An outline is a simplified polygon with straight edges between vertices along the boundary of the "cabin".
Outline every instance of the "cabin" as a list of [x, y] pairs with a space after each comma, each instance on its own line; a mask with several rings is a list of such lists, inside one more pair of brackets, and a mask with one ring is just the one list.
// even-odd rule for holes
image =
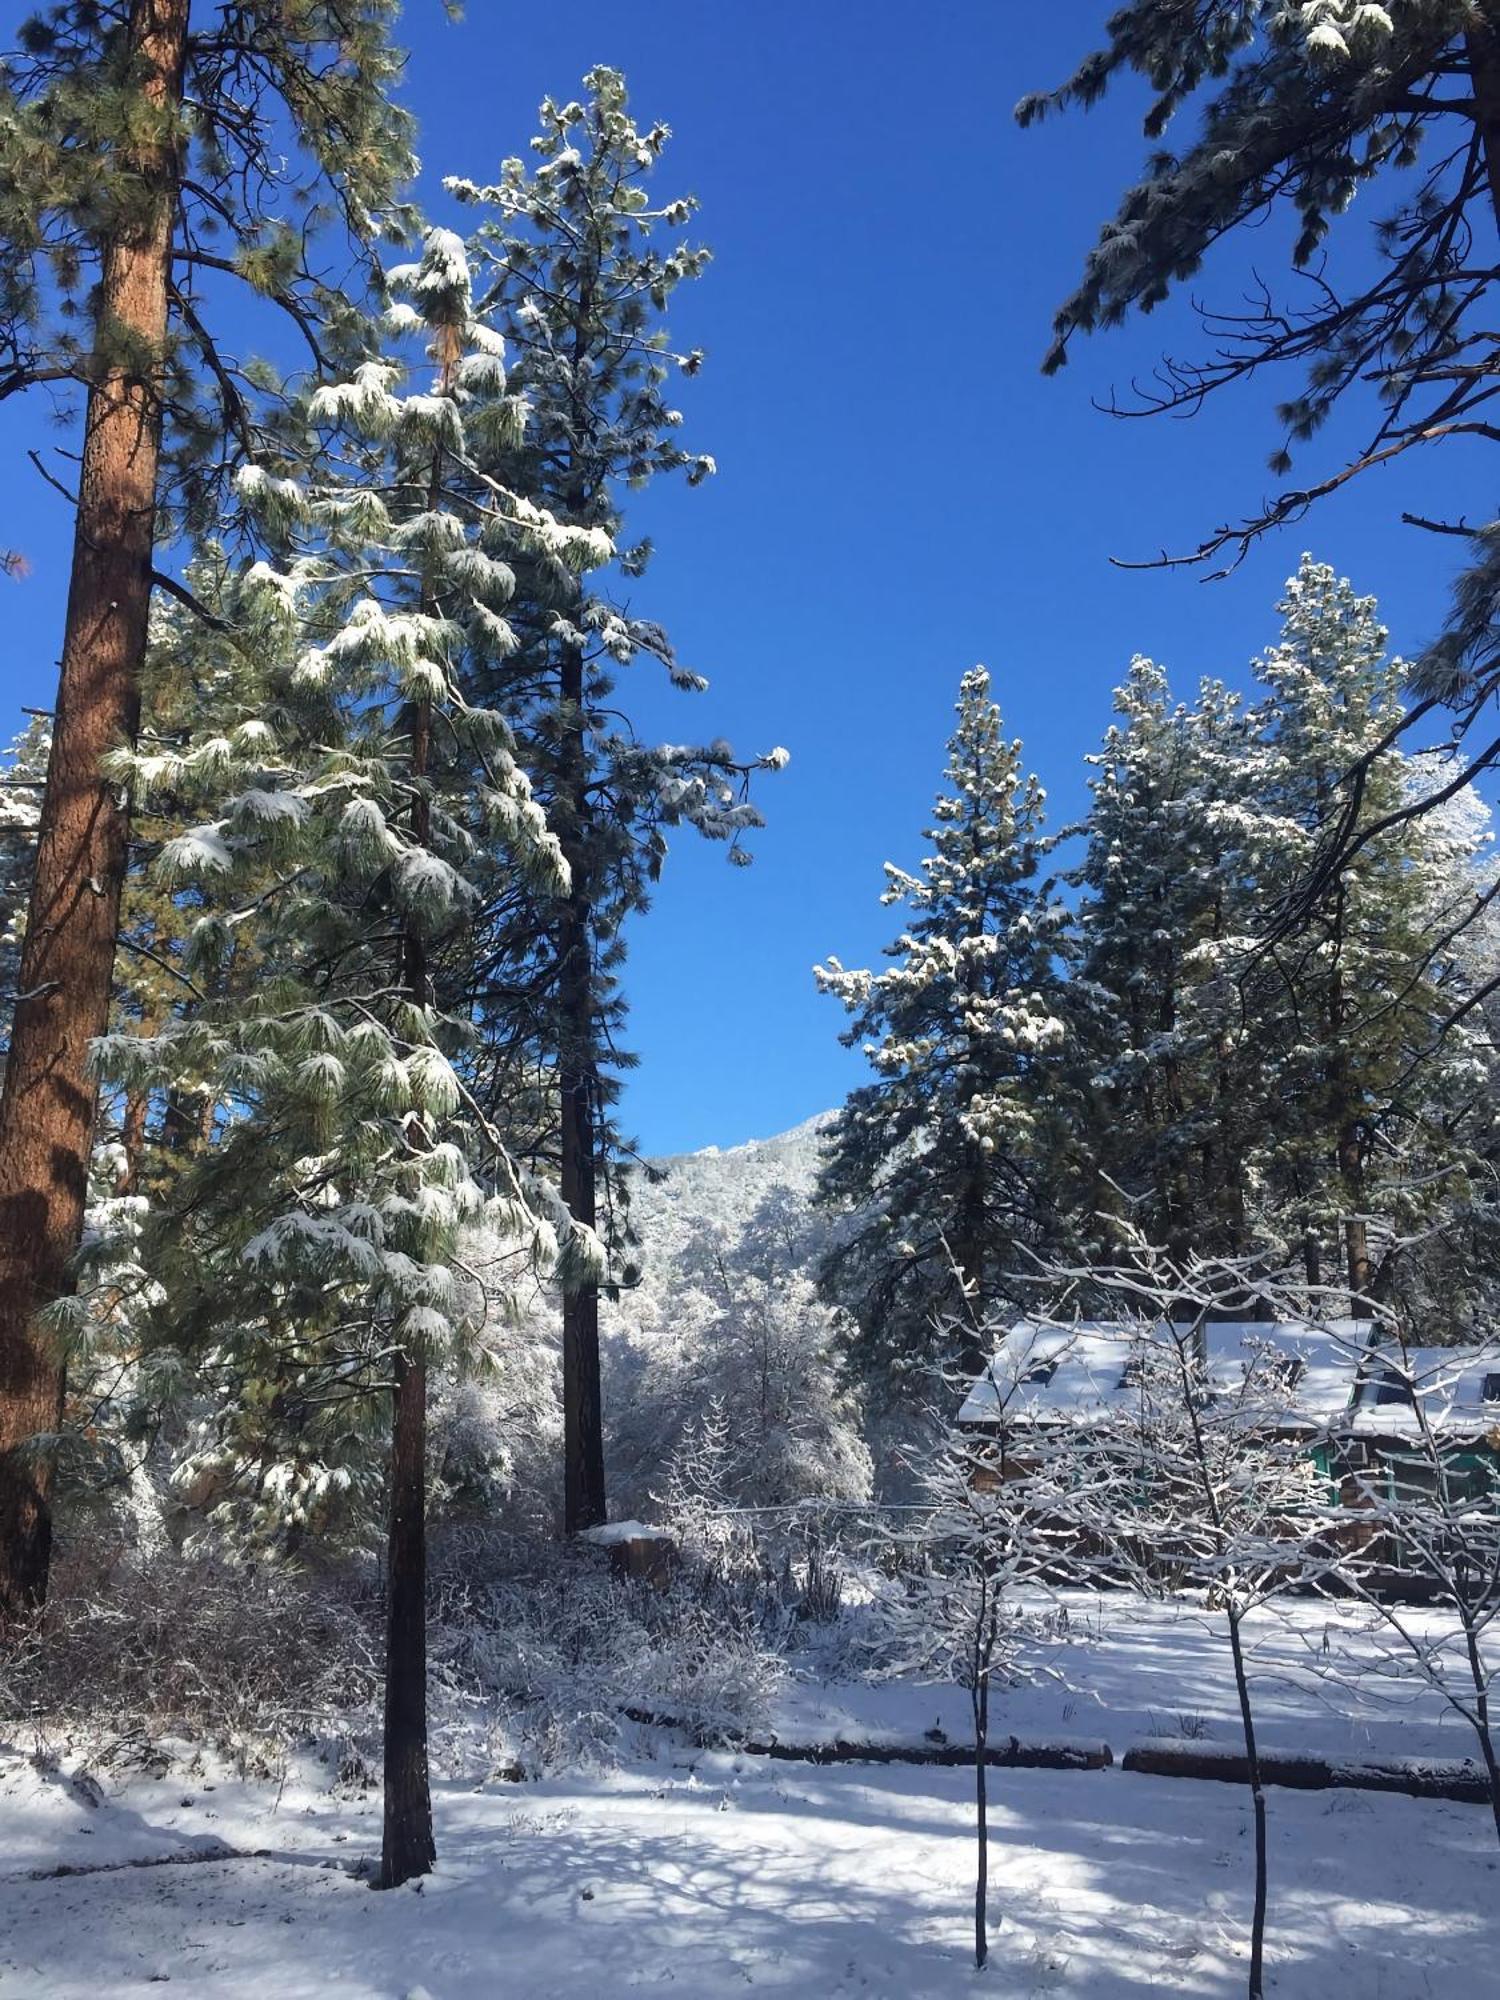
[[1500, 1349], [1411, 1347], [1402, 1355], [1372, 1344], [1362, 1357], [1348, 1406], [1338, 1427], [1343, 1469], [1350, 1482], [1381, 1492], [1389, 1499], [1416, 1498], [1431, 1490], [1436, 1476], [1431, 1451], [1423, 1448], [1419, 1430], [1423, 1422], [1440, 1444], [1450, 1498], [1483, 1498], [1500, 1487]]
[[[1431, 1452], [1421, 1449], [1420, 1424], [1440, 1442], [1447, 1477], [1471, 1481], [1476, 1498], [1500, 1488], [1500, 1348], [1398, 1348], [1376, 1337], [1368, 1320], [1336, 1319], [1325, 1322], [1216, 1321], [1170, 1331], [1185, 1340], [1211, 1403], [1231, 1412], [1240, 1400], [1259, 1434], [1302, 1443], [1335, 1494], [1353, 1507], [1373, 1490], [1395, 1498], [1413, 1496], [1436, 1477]], [[1125, 1420], [1139, 1397], [1149, 1326], [1126, 1320], [1058, 1324], [1023, 1318], [1011, 1327], [964, 1399], [957, 1426], [978, 1440], [1006, 1433], [1007, 1449], [1023, 1451], [1026, 1433], [1037, 1428], [1109, 1426]]]

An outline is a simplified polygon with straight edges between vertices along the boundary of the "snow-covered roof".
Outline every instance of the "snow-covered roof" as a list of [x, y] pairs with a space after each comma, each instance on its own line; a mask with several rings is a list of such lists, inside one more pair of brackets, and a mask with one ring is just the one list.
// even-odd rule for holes
[[[1284, 1430], [1320, 1431], [1332, 1427], [1359, 1437], [1397, 1437], [1415, 1432], [1417, 1396], [1434, 1431], [1500, 1432], [1500, 1343], [1485, 1347], [1406, 1348], [1372, 1341], [1369, 1322], [1333, 1318], [1324, 1323], [1243, 1321], [1211, 1322], [1201, 1329], [1209, 1388], [1227, 1401], [1243, 1391], [1250, 1365], [1270, 1352], [1286, 1364], [1272, 1372], [1263, 1368], [1255, 1400], [1257, 1421]], [[993, 1425], [1001, 1408], [1015, 1421], [1097, 1423], [1127, 1407], [1136, 1390], [1131, 1364], [1143, 1341], [1185, 1334], [1188, 1329], [1138, 1321], [1082, 1321], [1064, 1325], [1024, 1318], [1013, 1325], [966, 1396], [958, 1420], [965, 1425]], [[1275, 1392], [1276, 1407], [1267, 1405], [1267, 1390]]]
[[[992, 1424], [1002, 1408], [1019, 1421], [1067, 1420], [1078, 1423], [1097, 1423], [1124, 1407], [1135, 1392], [1130, 1365], [1150, 1327], [1138, 1321], [1082, 1321], [1064, 1326], [1027, 1319], [1014, 1324], [967, 1396], [959, 1416], [963, 1424]], [[1242, 1391], [1248, 1367], [1271, 1351], [1287, 1365], [1271, 1378], [1286, 1401], [1277, 1410], [1262, 1410], [1262, 1419], [1285, 1429], [1322, 1429], [1345, 1414], [1370, 1332], [1367, 1325], [1349, 1319], [1325, 1323], [1242, 1321], [1209, 1323], [1202, 1330], [1209, 1386], [1226, 1398]]]
[[1409, 1347], [1404, 1356], [1397, 1347], [1373, 1349], [1360, 1372], [1348, 1427], [1355, 1436], [1415, 1436], [1418, 1427], [1417, 1400], [1433, 1430], [1479, 1434], [1500, 1431], [1500, 1348]]

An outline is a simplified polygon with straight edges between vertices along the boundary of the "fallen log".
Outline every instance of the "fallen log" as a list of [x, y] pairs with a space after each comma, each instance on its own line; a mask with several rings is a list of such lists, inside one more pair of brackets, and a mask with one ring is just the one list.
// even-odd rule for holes
[[[776, 1738], [756, 1739], [727, 1731], [716, 1746], [739, 1754], [825, 1766], [846, 1763], [898, 1764], [966, 1768], [974, 1763], [973, 1744], [945, 1739], [934, 1730], [932, 1740], [918, 1744], [860, 1739], [805, 1740]], [[1106, 1742], [1090, 1739], [1063, 1741], [1026, 1741], [1013, 1734], [992, 1739], [986, 1749], [985, 1764], [999, 1768], [1035, 1768], [1065, 1770], [1100, 1770], [1113, 1763], [1113, 1754]], [[632, 1707], [623, 1710], [628, 1719], [650, 1726], [680, 1730], [704, 1744], [704, 1732], [683, 1720], [661, 1712]]]
[[132, 1870], [245, 1860], [269, 1855], [269, 1850], [257, 1850], [255, 1855], [236, 1849], [212, 1836], [206, 1836], [199, 1844], [158, 1854], [138, 1856], [106, 1861], [66, 1862], [26, 1870], [14, 1875], [0, 1876], [0, 1880], [40, 1882]]
[[[763, 1742], [747, 1741], [739, 1746], [746, 1754], [825, 1765], [843, 1763], [907, 1764], [923, 1766], [968, 1767], [976, 1761], [972, 1744], [956, 1742], [913, 1744], [885, 1743], [841, 1738], [828, 1742], [798, 1742], [772, 1738]], [[988, 1743], [984, 1759], [986, 1765], [1001, 1768], [1032, 1768], [1062, 1770], [1100, 1770], [1114, 1762], [1111, 1748], [1101, 1741], [1032, 1742], [1010, 1735]]]
[[[1473, 1804], [1488, 1804], [1490, 1795], [1485, 1771], [1473, 1760], [1400, 1759], [1334, 1760], [1269, 1750], [1260, 1755], [1262, 1781], [1268, 1785], [1303, 1790], [1354, 1789]], [[700, 1744], [744, 1755], [823, 1766], [853, 1763], [965, 1768], [974, 1764], [972, 1744], [940, 1738], [919, 1744], [840, 1738], [824, 1741], [747, 1737], [732, 1729], [714, 1736], [670, 1714], [633, 1707], [623, 1711], [630, 1720], [658, 1728], [679, 1730]], [[1117, 1767], [1128, 1773], [1248, 1785], [1245, 1753], [1197, 1739], [1161, 1738], [1129, 1747]], [[1013, 1734], [991, 1740], [984, 1761], [991, 1767], [1089, 1771], [1107, 1769], [1116, 1763], [1111, 1747], [1101, 1740], [1028, 1741]]]
[[[1303, 1790], [1354, 1789], [1465, 1803], [1489, 1803], [1490, 1793], [1485, 1771], [1474, 1761], [1420, 1759], [1330, 1760], [1307, 1755], [1268, 1751], [1258, 1757], [1262, 1780], [1266, 1785]], [[1129, 1747], [1121, 1760], [1122, 1770], [1148, 1775], [1248, 1784], [1248, 1760], [1243, 1752], [1190, 1739], [1159, 1739]]]

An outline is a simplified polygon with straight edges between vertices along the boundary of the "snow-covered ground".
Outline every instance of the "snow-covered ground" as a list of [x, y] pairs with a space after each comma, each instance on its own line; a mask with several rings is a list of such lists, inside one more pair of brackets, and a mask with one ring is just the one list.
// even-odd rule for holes
[[[664, 1739], [620, 1769], [520, 1786], [438, 1787], [439, 1871], [419, 1887], [377, 1895], [356, 1872], [379, 1850], [379, 1797], [335, 1792], [322, 1766], [296, 1767], [282, 1784], [246, 1783], [181, 1753], [168, 1775], [92, 1782], [75, 1751], [51, 1767], [12, 1743], [0, 1758], [0, 1995], [55, 2000], [172, 1990], [213, 2000], [296, 2000], [335, 1993], [374, 2000], [596, 2000], [656, 1988], [714, 2000], [756, 1989], [809, 1999], [932, 2000], [969, 1991], [973, 1851], [968, 1772], [894, 1765], [820, 1767], [697, 1750]], [[1242, 1991], [1250, 1883], [1248, 1804], [1240, 1788], [1111, 1771], [992, 1773], [994, 1953], [983, 1991], [1133, 2000], [1154, 1989], [1212, 2000]], [[1355, 1792], [1271, 1793], [1270, 1990], [1303, 2000], [1464, 2000], [1493, 1991], [1500, 1950], [1500, 1853], [1485, 1809]], [[1154, 1729], [1180, 1735], [1183, 1715], [1231, 1740], [1210, 1620], [1141, 1608], [1127, 1624], [1122, 1600], [1106, 1603], [1101, 1637], [1067, 1644], [1059, 1661], [1071, 1683], [1008, 1694], [999, 1726], [1128, 1740]], [[1292, 1639], [1262, 1643], [1260, 1691], [1272, 1745], [1466, 1754], [1469, 1746], [1424, 1703], [1342, 1716], [1305, 1652], [1324, 1658], [1310, 1614]], [[777, 1721], [782, 1734], [909, 1734], [939, 1717], [957, 1728], [962, 1699], [935, 1689], [802, 1686], [789, 1688]]]
[[[818, 1769], [707, 1755], [685, 1766], [651, 1762], [595, 1779], [466, 1793], [443, 1787], [437, 1800], [441, 1867], [421, 1888], [376, 1895], [348, 1869], [379, 1849], [376, 1802], [337, 1804], [303, 1787], [193, 1794], [168, 1781], [138, 1783], [99, 1807], [63, 1805], [45, 1816], [50, 1839], [8, 1842], [0, 1935], [0, 1994], [46, 2000], [142, 1995], [163, 1983], [206, 2000], [431, 1995], [433, 2000], [577, 2000], [663, 1987], [708, 2000], [758, 1987], [811, 2000], [858, 1995], [914, 2000], [967, 1992], [972, 1856], [967, 1778], [962, 1771], [881, 1767]], [[1210, 1997], [1240, 1991], [1247, 1906], [1248, 1814], [1236, 1788], [1133, 1776], [1016, 1771], [995, 1776], [993, 1990], [1119, 2000], [1155, 1989]], [[1490, 1991], [1498, 1945], [1496, 1856], [1487, 1816], [1473, 1808], [1344, 1793], [1274, 1795], [1271, 1829], [1273, 1989], [1320, 2000], [1453, 2000]], [[190, 1851], [210, 1833], [252, 1856], [23, 1881], [16, 1866], [89, 1854], [108, 1864]], [[3, 1804], [27, 1817], [38, 1805], [31, 1773], [8, 1777]]]
[[[1154, 1737], [1188, 1737], [1237, 1748], [1241, 1735], [1222, 1619], [1181, 1602], [1151, 1603], [1119, 1593], [1092, 1599], [1068, 1592], [1069, 1630], [1054, 1649], [1037, 1657], [1043, 1676], [997, 1698], [994, 1731], [1013, 1730], [1024, 1737], [1104, 1739], [1118, 1758], [1131, 1743]], [[1246, 1621], [1248, 1652], [1261, 1748], [1350, 1759], [1400, 1757], [1460, 1759], [1476, 1756], [1476, 1741], [1468, 1725], [1423, 1682], [1391, 1669], [1392, 1642], [1369, 1618], [1310, 1599], [1291, 1599]], [[962, 1741], [969, 1728], [968, 1698], [959, 1691], [898, 1684], [840, 1687], [809, 1678], [789, 1682], [772, 1716], [776, 1736], [789, 1743], [846, 1737], [878, 1742], [918, 1741], [933, 1726]], [[1411, 1630], [1435, 1644], [1447, 1631], [1438, 1615], [1410, 1609], [1402, 1614]], [[1455, 1648], [1448, 1657], [1460, 1693], [1467, 1675]]]

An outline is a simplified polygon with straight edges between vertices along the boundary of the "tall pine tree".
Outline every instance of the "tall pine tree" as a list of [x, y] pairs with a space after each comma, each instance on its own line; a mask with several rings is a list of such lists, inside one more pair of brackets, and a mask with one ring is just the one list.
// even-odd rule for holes
[[1022, 770], [1020, 743], [1006, 740], [985, 669], [975, 668], [962, 679], [945, 779], [927, 835], [931, 850], [915, 876], [887, 863], [883, 902], [910, 912], [907, 926], [886, 952], [893, 965], [882, 971], [845, 969], [836, 958], [816, 970], [819, 987], [841, 1001], [854, 1018], [843, 1040], [864, 1049], [877, 1077], [851, 1094], [830, 1134], [818, 1194], [857, 1211], [858, 1224], [825, 1262], [823, 1282], [857, 1314], [868, 1357], [899, 1367], [933, 1354], [939, 1325], [956, 1327], [961, 1362], [974, 1369], [984, 1362], [983, 1330], [1026, 1257], [1056, 1226], [1053, 1176], [1060, 1109], [1051, 1082], [1066, 1036], [1059, 962], [1063, 909], [1039, 870], [1047, 848], [1042, 787]]
[[399, 59], [388, 38], [395, 0], [253, 0], [194, 19], [190, 0], [65, 0], [26, 22], [0, 88], [0, 394], [71, 384], [83, 397], [74, 544], [48, 780], [42, 803], [19, 990], [0, 1104], [0, 1616], [37, 1603], [45, 1592], [51, 1544], [49, 1439], [60, 1421], [63, 1373], [55, 1343], [37, 1317], [66, 1292], [82, 1229], [97, 1094], [89, 1046], [105, 1029], [127, 851], [127, 803], [101, 772], [105, 755], [136, 735], [150, 602], [175, 526], [201, 524], [223, 501], [226, 473], [254, 447], [253, 394], [213, 330], [228, 279], [279, 305], [321, 361], [320, 308], [328, 296], [306, 262], [318, 216], [307, 204], [323, 197], [358, 239], [369, 236], [412, 167], [408, 123], [388, 97]]
[[[513, 1101], [516, 1068], [553, 1075], [556, 1123], [543, 1114], [535, 1143], [556, 1169], [570, 1213], [620, 1248], [619, 1185], [612, 1169], [624, 1146], [613, 1117], [620, 1068], [632, 1060], [619, 1041], [625, 1011], [620, 982], [626, 920], [646, 908], [672, 824], [688, 823], [746, 861], [740, 835], [761, 821], [747, 797], [748, 770], [724, 744], [657, 747], [642, 741], [616, 682], [622, 668], [646, 658], [683, 690], [703, 690], [704, 678], [679, 663], [663, 626], [630, 608], [629, 597], [651, 558], [649, 541], [623, 546], [625, 493], [673, 473], [695, 486], [714, 469], [711, 459], [680, 444], [681, 415], [667, 400], [670, 379], [698, 372], [701, 355], [671, 349], [664, 318], [677, 286], [701, 273], [709, 254], [684, 236], [696, 203], [655, 197], [651, 184], [670, 131], [636, 125], [620, 73], [601, 66], [587, 74], [584, 99], [543, 103], [532, 168], [510, 159], [493, 187], [450, 181], [452, 191], [484, 211], [474, 246], [484, 307], [506, 339], [512, 384], [528, 406], [524, 437], [493, 439], [486, 463], [570, 525], [598, 530], [622, 545], [614, 573], [581, 574], [543, 553], [520, 561], [509, 616], [518, 643], [510, 657], [481, 660], [473, 677], [475, 700], [498, 701], [523, 734], [521, 754], [569, 864], [569, 893], [545, 913], [503, 881], [486, 914], [483, 969], [475, 995], [493, 1058], [492, 1085], [500, 1102]], [[564, 1517], [570, 1533], [606, 1518], [597, 1283], [582, 1276], [563, 1297]], [[754, 762], [771, 768], [786, 760], [776, 752]]]
[[1162, 668], [1138, 658], [1114, 700], [1118, 718], [1095, 757], [1085, 857], [1072, 878], [1081, 893], [1073, 928], [1068, 996], [1087, 1077], [1080, 1091], [1081, 1153], [1097, 1176], [1088, 1204], [1102, 1219], [1125, 1202], [1133, 1226], [1174, 1255], [1240, 1255], [1246, 1248], [1245, 1162], [1259, 1109], [1252, 1047], [1235, 977], [1234, 950], [1253, 928], [1257, 856], [1247, 836], [1254, 819], [1247, 807], [1256, 781], [1254, 726], [1240, 699], [1215, 680], [1203, 683], [1195, 707], [1174, 703]]
[[1287, 587], [1281, 636], [1255, 668], [1266, 694], [1256, 793], [1263, 907], [1270, 912], [1308, 878], [1351, 767], [1366, 766], [1352, 855], [1303, 913], [1298, 927], [1247, 965], [1247, 1003], [1269, 1047], [1255, 1171], [1294, 1242], [1300, 1237], [1309, 1281], [1333, 1282], [1326, 1254], [1335, 1248], [1355, 1313], [1390, 1287], [1371, 1233], [1375, 1224], [1386, 1243], [1429, 1222], [1440, 1205], [1462, 1200], [1476, 1122], [1462, 1107], [1488, 1030], [1476, 1015], [1449, 1041], [1443, 1031], [1462, 974], [1449, 936], [1477, 904], [1471, 845], [1404, 818], [1404, 809], [1434, 782], [1390, 741], [1401, 716], [1402, 663], [1390, 656], [1374, 600], [1360, 597], [1333, 569], [1306, 556]]
[[[432, 1355], [465, 1352], [479, 1309], [460, 1257], [465, 1231], [486, 1217], [522, 1258], [590, 1254], [544, 1188], [529, 1201], [506, 1151], [463, 1083], [469, 1023], [440, 1004], [436, 966], [470, 931], [482, 856], [496, 855], [554, 895], [566, 891], [568, 867], [519, 767], [504, 716], [464, 698], [465, 667], [476, 652], [509, 646], [510, 551], [588, 565], [608, 549], [600, 530], [561, 528], [531, 502], [473, 474], [468, 422], [498, 422], [507, 405], [499, 338], [474, 312], [463, 243], [432, 230], [420, 263], [390, 275], [401, 296], [386, 320], [392, 350], [310, 397], [308, 446], [294, 460], [247, 468], [239, 484], [274, 555], [232, 581], [224, 615], [243, 657], [237, 721], [186, 746], [149, 744], [112, 766], [143, 792], [167, 790], [209, 814], [165, 843], [159, 869], [194, 884], [206, 906], [194, 929], [192, 961], [204, 998], [157, 1036], [121, 1035], [106, 1050], [127, 1084], [200, 1075], [233, 1110], [220, 1141], [180, 1177], [144, 1242], [163, 1300], [156, 1349], [185, 1356], [222, 1408], [194, 1473], [218, 1484], [220, 1502], [291, 1534], [362, 1472], [354, 1415], [389, 1397], [384, 1884], [394, 1885], [431, 1867], [425, 1680], [426, 1378]], [[252, 990], [215, 998], [210, 975], [252, 926], [270, 969]], [[433, 379], [406, 389], [404, 346], [424, 341]]]

